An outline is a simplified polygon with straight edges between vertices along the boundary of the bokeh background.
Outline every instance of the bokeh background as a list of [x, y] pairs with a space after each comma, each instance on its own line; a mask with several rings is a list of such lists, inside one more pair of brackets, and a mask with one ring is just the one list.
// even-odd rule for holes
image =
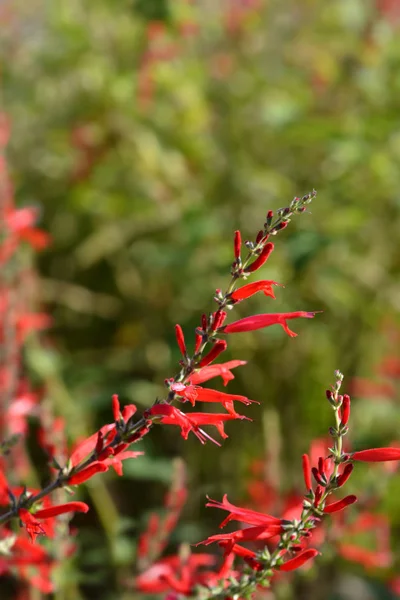
[[[232, 232], [239, 227], [249, 239], [261, 228], [267, 210], [287, 206], [292, 198], [316, 188], [319, 194], [307, 214], [299, 215], [277, 239], [275, 252], [261, 275], [285, 284], [277, 290], [277, 301], [256, 296], [239, 307], [234, 315], [301, 310], [323, 310], [314, 320], [294, 322], [298, 337], [290, 340], [279, 327], [232, 337], [226, 357], [247, 360], [227, 389], [262, 402], [245, 410], [255, 421], [227, 424], [228, 438], [221, 448], [200, 445], [194, 437], [185, 442], [174, 428], [158, 427], [142, 442], [146, 457], [125, 463], [125, 477], [98, 477], [81, 493], [94, 505], [90, 515], [75, 519], [79, 557], [65, 562], [59, 599], [136, 599], [145, 597], [122, 584], [136, 574], [136, 543], [150, 512], [160, 510], [178, 457], [186, 462], [189, 500], [167, 550], [174, 553], [181, 542], [194, 543], [214, 532], [219, 515], [204, 509], [205, 493], [218, 498], [226, 491], [233, 502], [250, 502], [249, 491], [261, 460], [267, 482], [273, 481], [284, 495], [302, 486], [300, 457], [313, 439], [325, 436], [332, 416], [324, 395], [337, 367], [345, 373], [345, 389], [362, 388], [353, 402], [351, 443], [355, 448], [387, 445], [398, 438], [400, 421], [394, 370], [390, 381], [377, 372], [385, 359], [394, 361], [399, 352], [400, 264], [400, 4], [397, 0], [117, 0], [60, 0], [50, 3], [34, 0], [27, 4], [1, 2], [1, 103], [13, 123], [8, 155], [18, 206], [37, 205], [41, 212], [40, 226], [50, 233], [53, 245], [38, 258], [40, 301], [55, 321], [49, 333], [28, 343], [25, 365], [55, 412], [65, 418], [71, 441], [110, 421], [111, 393], [145, 410], [163, 390], [163, 380], [175, 374], [179, 357], [173, 326], [179, 322], [191, 341], [201, 312], [211, 310], [214, 290], [227, 282], [232, 255]], [[344, 559], [329, 543], [316, 567], [276, 587], [276, 599], [388, 599], [396, 597], [390, 583], [399, 571], [400, 479], [392, 474], [382, 490], [382, 470], [362, 469], [347, 489], [375, 497], [373, 512], [390, 517], [393, 562], [384, 568]], [[368, 531], [356, 542], [369, 549], [374, 547]], [[365, 380], [386, 381], [387, 386], [369, 387]]]

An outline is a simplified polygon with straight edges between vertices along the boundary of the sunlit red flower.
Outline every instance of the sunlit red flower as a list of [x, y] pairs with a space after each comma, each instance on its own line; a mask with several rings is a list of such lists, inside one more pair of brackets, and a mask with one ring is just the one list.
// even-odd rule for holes
[[349, 506], [357, 501], [357, 497], [354, 495], [349, 495], [344, 498], [340, 500], [334, 502], [327, 505], [325, 505], [324, 512], [328, 514], [340, 511]]
[[278, 567], [279, 571], [283, 571], [286, 572], [294, 570], [299, 568], [311, 559], [316, 557], [319, 553], [318, 550], [310, 548], [310, 549], [305, 550], [293, 558], [290, 559], [283, 564]]
[[296, 337], [298, 335], [289, 329], [287, 322], [287, 320], [298, 318], [313, 318], [317, 312], [296, 311], [298, 312], [286, 313], [262, 314], [249, 316], [227, 325], [222, 328], [223, 333], [229, 334], [256, 330], [277, 324], [281, 325], [287, 334], [292, 337]]
[[234, 379], [234, 375], [231, 373], [231, 369], [247, 364], [247, 361], [239, 360], [232, 360], [227, 362], [215, 365], [209, 365], [200, 369], [198, 372], [193, 373], [189, 378], [190, 383], [194, 385], [199, 384], [219, 376], [221, 377], [225, 386], [229, 383], [228, 382]]
[[194, 406], [197, 401], [204, 402], [219, 403], [231, 414], [237, 417], [239, 417], [234, 408], [234, 402], [236, 401], [248, 405], [255, 403], [259, 404], [257, 401], [251, 400], [244, 396], [240, 395], [229, 394], [215, 390], [192, 385], [188, 386], [184, 386], [183, 384], [172, 384], [171, 387], [177, 394], [189, 402]]
[[380, 462], [400, 460], [400, 448], [388, 447], [390, 448], [376, 448], [359, 451], [354, 452], [350, 454], [351, 459], [354, 460], [364, 462]]
[[268, 280], [262, 280], [245, 285], [237, 289], [231, 293], [230, 297], [236, 303], [248, 298], [255, 294], [259, 292], [263, 292], [265, 296], [275, 299], [275, 295], [273, 290], [273, 286], [280, 286], [282, 285], [274, 281]]

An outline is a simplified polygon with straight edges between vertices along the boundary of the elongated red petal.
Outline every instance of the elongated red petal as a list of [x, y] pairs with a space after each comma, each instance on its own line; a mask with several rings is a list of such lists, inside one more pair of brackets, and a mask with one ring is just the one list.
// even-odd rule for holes
[[382, 462], [389, 461], [400, 460], [400, 448], [376, 448], [359, 451], [350, 454], [350, 457], [354, 460], [364, 462]]
[[325, 506], [324, 510], [325, 511], [323, 512], [328, 514], [340, 511], [357, 501], [357, 497], [354, 495], [349, 495], [342, 499]]
[[236, 232], [235, 230], [234, 241], [234, 254], [236, 259], [240, 258], [241, 250], [241, 234], [239, 230], [237, 230]]
[[178, 345], [182, 355], [186, 356], [187, 352], [186, 351], [186, 347], [185, 343], [184, 336], [181, 326], [179, 324], [175, 325], [175, 332]]
[[311, 471], [309, 458], [307, 454], [303, 454], [302, 459], [303, 474], [304, 478], [305, 485], [307, 490], [312, 490]]
[[204, 367], [197, 373], [193, 373], [190, 377], [190, 384], [197, 384], [202, 383], [218, 376], [222, 377], [224, 385], [226, 386], [230, 380], [234, 379], [234, 375], [231, 373], [231, 369], [241, 366], [246, 364], [246, 361], [238, 360], [234, 360], [224, 363], [215, 365], [211, 365]]
[[344, 468], [342, 473], [337, 477], [337, 481], [336, 482], [338, 487], [342, 486], [346, 483], [350, 476], [353, 470], [354, 466], [350, 463], [348, 463]]
[[86, 468], [79, 472], [71, 476], [68, 481], [68, 485], [77, 485], [82, 483], [86, 481], [98, 473], [107, 471], [109, 467], [102, 462], [95, 462]]
[[229, 521], [234, 520], [239, 521], [251, 525], [258, 525], [267, 526], [271, 524], [279, 525], [281, 523], [281, 519], [268, 514], [266, 514], [250, 509], [240, 507], [233, 504], [228, 500], [227, 493], [223, 497], [222, 502], [217, 501], [207, 497], [209, 501], [206, 505], [206, 507], [217, 508], [227, 511], [230, 513], [220, 525], [220, 528], [224, 527]]
[[274, 281], [268, 280], [262, 280], [245, 285], [232, 292], [230, 298], [236, 302], [238, 302], [248, 298], [256, 293], [261, 291], [267, 296], [275, 299], [274, 291], [272, 286], [275, 285], [279, 286], [282, 285]]
[[227, 342], [224, 340], [218, 340], [208, 354], [203, 357], [199, 364], [199, 367], [202, 368], [209, 364], [210, 363], [217, 358], [220, 354], [226, 350], [227, 346]]
[[246, 271], [249, 272], [253, 272], [259, 269], [267, 260], [272, 252], [274, 248], [274, 244], [270, 242], [268, 242], [264, 247], [261, 253], [252, 264], [246, 267]]
[[115, 421], [119, 421], [120, 417], [120, 406], [119, 399], [117, 394], [113, 394], [112, 399], [112, 409], [114, 420]]
[[296, 337], [298, 335], [289, 329], [286, 321], [290, 319], [299, 318], [313, 318], [317, 312], [296, 311], [298, 312], [286, 313], [262, 314], [249, 316], [227, 325], [223, 329], [223, 333], [236, 333], [256, 330], [277, 324], [281, 325], [287, 334], [292, 337]]
[[350, 414], [350, 398], [346, 393], [343, 397], [343, 399], [341, 409], [341, 424], [342, 426], [346, 426], [349, 420]]
[[302, 566], [309, 560], [313, 558], [319, 554], [318, 550], [314, 549], [307, 549], [288, 561], [278, 567], [277, 566], [278, 570], [286, 572], [294, 570]]
[[85, 503], [77, 501], [75, 502], [69, 502], [64, 504], [51, 507], [39, 510], [35, 512], [34, 516], [38, 519], [44, 519], [54, 517], [58, 515], [63, 514], [70, 512], [81, 512], [85, 513], [89, 511], [89, 506]]

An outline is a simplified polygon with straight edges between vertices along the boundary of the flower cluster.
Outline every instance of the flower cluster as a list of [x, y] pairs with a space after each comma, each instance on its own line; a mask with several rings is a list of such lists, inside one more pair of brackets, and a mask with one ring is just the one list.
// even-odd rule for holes
[[[192, 432], [203, 445], [208, 440], [220, 445], [205, 428], [214, 427], [222, 439], [226, 438], [225, 423], [234, 420], [250, 420], [237, 407], [258, 402], [245, 396], [206, 388], [203, 384], [220, 376], [225, 386], [234, 378], [232, 370], [246, 363], [242, 360], [218, 361], [226, 350], [230, 335], [263, 329], [278, 324], [290, 338], [297, 335], [288, 325], [294, 319], [313, 318], [318, 311], [303, 311], [256, 314], [227, 323], [229, 311], [255, 294], [261, 293], [269, 299], [275, 299], [276, 281], [264, 279], [241, 285], [269, 260], [274, 250], [273, 237], [286, 228], [293, 215], [305, 212], [316, 192], [294, 198], [289, 206], [267, 214], [263, 227], [252, 241], [243, 242], [239, 230], [234, 233], [231, 278], [225, 291], [215, 290], [216, 309], [203, 314], [194, 333], [193, 351], [189, 351], [183, 330], [178, 323], [175, 327], [176, 341], [181, 354], [179, 373], [165, 380], [166, 394], [138, 417], [135, 404], [121, 407], [117, 394], [113, 395], [111, 405], [113, 420], [69, 449], [62, 432], [64, 423], [59, 419], [46, 419], [46, 411], [41, 409], [37, 413], [40, 419], [39, 442], [48, 454], [52, 477], [51, 482], [40, 490], [17, 485], [9, 475], [14, 455], [10, 450], [27, 431], [26, 416], [38, 400], [19, 374], [21, 348], [28, 332], [49, 325], [47, 316], [32, 312], [15, 299], [21, 276], [16, 269], [19, 244], [25, 239], [38, 250], [47, 244], [47, 236], [35, 227], [36, 212], [31, 209], [15, 209], [8, 190], [5, 163], [0, 163], [5, 193], [1, 207], [5, 229], [0, 245], [0, 260], [9, 279], [1, 289], [0, 304], [3, 320], [0, 342], [4, 347], [5, 364], [0, 368], [0, 384], [5, 400], [1, 425], [2, 441], [0, 463], [0, 505], [5, 510], [0, 514], [2, 570], [17, 569], [21, 576], [46, 593], [52, 590], [51, 573], [53, 559], [35, 543], [38, 536], [45, 535], [54, 540], [58, 517], [88, 511], [90, 506], [80, 501], [63, 502], [51, 495], [64, 489], [73, 493], [75, 487], [112, 468], [121, 476], [124, 460], [138, 457], [143, 453], [130, 449], [157, 424], [178, 426], [185, 440]], [[335, 425], [329, 429], [333, 446], [313, 456], [303, 455], [302, 464], [306, 493], [279, 516], [232, 504], [225, 495], [221, 501], [208, 499], [207, 507], [225, 510], [228, 514], [221, 524], [221, 529], [233, 520], [241, 525], [233, 531], [211, 535], [200, 544], [217, 544], [224, 553], [219, 565], [215, 556], [207, 553], [192, 553], [185, 545], [177, 555], [160, 558], [181, 511], [187, 495], [182, 468], [178, 467], [178, 475], [165, 503], [166, 517], [153, 516], [139, 542], [138, 558], [141, 571], [134, 584], [142, 591], [156, 593], [171, 591], [175, 594], [203, 598], [250, 598], [257, 589], [269, 587], [273, 579], [284, 573], [296, 570], [318, 555], [318, 526], [325, 515], [340, 513], [358, 500], [353, 494], [339, 498], [335, 495], [348, 482], [356, 462], [400, 461], [400, 449], [395, 447], [350, 451], [344, 447], [344, 438], [348, 432], [351, 403], [349, 396], [340, 394], [343, 376], [336, 371], [336, 383], [325, 393], [335, 415]], [[12, 519], [18, 519], [26, 534], [16, 536], [10, 526]], [[205, 403], [218, 405], [217, 412], [204, 412], [196, 407]], [[17, 468], [18, 481], [23, 478], [23, 470]], [[57, 441], [48, 431], [61, 433]], [[36, 566], [34, 576], [26, 567]]]

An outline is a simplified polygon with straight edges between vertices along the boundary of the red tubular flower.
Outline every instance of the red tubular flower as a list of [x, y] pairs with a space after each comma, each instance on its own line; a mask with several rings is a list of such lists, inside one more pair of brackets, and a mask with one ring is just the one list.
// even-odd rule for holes
[[310, 463], [309, 458], [307, 454], [303, 454], [302, 459], [302, 463], [304, 480], [306, 488], [308, 491], [312, 489], [311, 472]]
[[349, 420], [350, 414], [350, 396], [346, 394], [343, 397], [343, 399], [341, 407], [341, 426], [346, 426]]
[[318, 506], [319, 503], [322, 497], [323, 491], [323, 487], [322, 487], [319, 485], [318, 484], [315, 490], [314, 506]]
[[296, 333], [290, 330], [287, 324], [287, 320], [297, 318], [313, 318], [317, 312], [296, 311], [298, 312], [286, 313], [262, 314], [249, 316], [227, 325], [223, 329], [223, 333], [236, 333], [256, 330], [276, 324], [281, 325], [287, 334], [292, 337], [297, 337]]
[[196, 355], [199, 351], [202, 344], [202, 335], [201, 335], [198, 333], [196, 333], [195, 336], [195, 353]]
[[241, 234], [239, 230], [237, 230], [236, 232], [235, 230], [234, 241], [234, 253], [236, 260], [240, 258], [241, 252]]
[[313, 558], [319, 554], [318, 550], [314, 549], [307, 549], [299, 554], [293, 558], [287, 561], [283, 564], [276, 568], [280, 571], [288, 572], [299, 568], [305, 564], [309, 560]]
[[70, 502], [55, 506], [39, 510], [34, 513], [34, 517], [37, 519], [44, 519], [53, 517], [70, 512], [81, 512], [85, 513], [89, 511], [89, 506], [85, 503], [77, 501], [73, 502]]
[[326, 485], [326, 481], [325, 477], [321, 476], [320, 472], [319, 471], [316, 467], [313, 467], [311, 470], [312, 473], [316, 482], [321, 486], [322, 486]]
[[108, 466], [103, 462], [96, 461], [81, 471], [77, 473], [72, 475], [68, 480], [68, 485], [78, 485], [85, 482], [98, 473], [108, 471]]
[[[70, 463], [72, 467], [76, 466], [92, 452], [95, 450], [98, 439], [98, 431], [92, 435], [78, 443], [70, 457]], [[115, 423], [111, 423], [113, 424], [104, 425], [100, 430], [104, 438], [106, 438], [108, 433], [115, 431]]]
[[349, 495], [342, 499], [325, 506], [324, 511], [324, 513], [330, 514], [336, 512], [343, 510], [343, 509], [357, 501], [357, 497], [354, 495]]
[[120, 406], [119, 399], [117, 394], [113, 394], [112, 399], [112, 409], [114, 420], [115, 422], [119, 421], [121, 416], [120, 411]]
[[281, 526], [282, 520], [271, 515], [262, 513], [254, 510], [240, 507], [232, 504], [228, 501], [227, 494], [223, 496], [222, 502], [217, 501], [207, 497], [209, 501], [206, 505], [206, 507], [217, 508], [228, 511], [229, 515], [223, 520], [219, 527], [222, 528], [228, 523], [233, 520], [251, 525], [267, 527], [272, 524]]
[[[178, 391], [179, 395], [190, 402], [194, 406], [196, 401], [207, 402], [214, 402], [221, 403], [224, 408], [231, 414], [235, 416], [240, 416], [236, 412], [234, 408], [233, 402], [236, 401], [240, 402], [246, 405], [250, 405], [252, 403], [260, 404], [257, 401], [251, 400], [244, 396], [224, 393], [219, 391], [201, 387], [199, 386], [186, 386], [183, 390]], [[174, 389], [173, 385], [170, 389]]]
[[26, 509], [21, 508], [18, 512], [21, 521], [30, 537], [32, 542], [34, 543], [38, 535], [44, 535], [45, 531], [35, 517]]
[[147, 412], [147, 415], [161, 416], [161, 423], [165, 424], [178, 425], [181, 429], [181, 434], [184, 439], [187, 439], [190, 432], [192, 431], [203, 445], [208, 439], [217, 445], [221, 445], [198, 426], [201, 425], [214, 425], [220, 433], [223, 431], [223, 421], [230, 420], [237, 417], [229, 415], [198, 413], [185, 414], [175, 407], [167, 404], [160, 404], [152, 406]]
[[342, 473], [337, 477], [336, 483], [337, 487], [341, 487], [342, 486], [346, 483], [350, 476], [352, 472], [354, 467], [351, 463], [348, 463], [344, 468]]
[[228, 554], [232, 552], [234, 546], [239, 542], [251, 542], [267, 540], [280, 534], [283, 530], [282, 524], [269, 523], [268, 525], [256, 526], [238, 530], [230, 533], [217, 534], [209, 537], [198, 544], [208, 545], [215, 542], [224, 542], [225, 548], [225, 554]]
[[[120, 451], [118, 454], [116, 452], [111, 456], [104, 460], [104, 464], [112, 467], [119, 476], [123, 476], [123, 468], [122, 461], [131, 458], [135, 458], [144, 454], [144, 452], [138, 451], [140, 452], [132, 451]], [[121, 449], [125, 444], [121, 445]]]
[[192, 374], [189, 379], [190, 383], [194, 385], [197, 384], [202, 383], [218, 376], [222, 377], [224, 385], [226, 386], [230, 380], [234, 379], [234, 375], [231, 373], [231, 369], [244, 365], [248, 362], [247, 361], [239, 360], [233, 360], [225, 363], [203, 367], [200, 371]]
[[261, 252], [261, 253], [252, 264], [246, 267], [246, 272], [253, 272], [259, 269], [267, 260], [272, 252], [274, 248], [274, 244], [270, 242], [268, 242], [264, 247]]
[[230, 297], [236, 303], [248, 298], [256, 293], [261, 291], [268, 297], [275, 299], [274, 291], [272, 285], [281, 286], [281, 284], [271, 280], [262, 280], [256, 282], [250, 283], [239, 288], [231, 293]]
[[382, 462], [389, 461], [400, 460], [400, 448], [392, 448], [376, 448], [370, 449], [354, 452], [350, 454], [350, 459], [363, 462]]
[[176, 325], [175, 326], [175, 332], [178, 345], [182, 355], [184, 358], [187, 354], [184, 336], [181, 326], [178, 324]]
[[226, 311], [221, 310], [217, 310], [214, 315], [213, 320], [212, 328], [214, 332], [215, 331], [222, 327], [222, 326], [226, 319], [227, 315]]
[[203, 357], [199, 364], [199, 368], [203, 368], [217, 358], [220, 354], [226, 350], [227, 346], [227, 342], [224, 340], [218, 340], [208, 354]]

